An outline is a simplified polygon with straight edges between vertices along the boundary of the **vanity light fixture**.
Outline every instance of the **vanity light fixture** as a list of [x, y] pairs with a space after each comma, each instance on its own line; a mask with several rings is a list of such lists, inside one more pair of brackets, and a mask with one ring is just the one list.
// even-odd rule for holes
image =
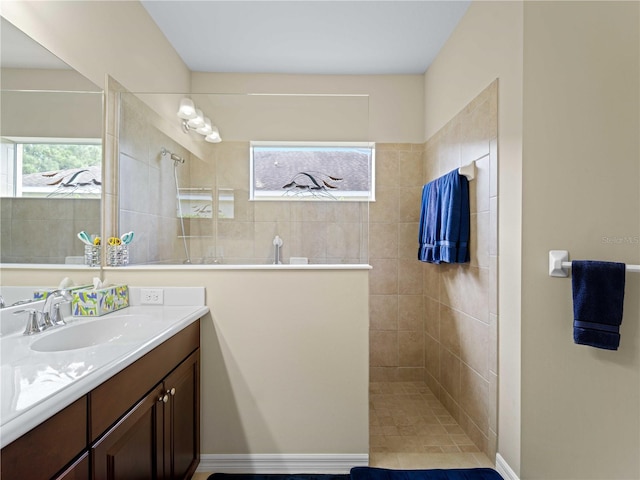
[[221, 139], [218, 128], [212, 125], [211, 120], [203, 114], [202, 110], [197, 108], [192, 100], [188, 98], [183, 98], [180, 102], [179, 109], [177, 113], [178, 117], [182, 119], [182, 128], [185, 133], [187, 133], [192, 130], [204, 136], [206, 141], [212, 143], [217, 143], [221, 142]]

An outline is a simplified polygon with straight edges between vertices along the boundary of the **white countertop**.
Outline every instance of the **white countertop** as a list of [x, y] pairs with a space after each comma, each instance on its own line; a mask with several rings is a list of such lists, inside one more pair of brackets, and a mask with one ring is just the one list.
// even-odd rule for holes
[[[29, 336], [22, 335], [21, 331], [1, 336], [0, 341], [1, 371], [0, 447], [7, 445], [93, 389], [208, 312], [208, 306], [148, 306], [130, 306], [101, 317], [66, 317], [67, 325], [49, 329], [44, 332]], [[143, 329], [136, 330], [134, 342], [129, 338], [98, 345], [55, 352], [41, 352], [32, 350], [31, 346], [40, 339], [74, 325], [96, 321], [107, 321], [121, 315], [140, 315], [148, 320]]]

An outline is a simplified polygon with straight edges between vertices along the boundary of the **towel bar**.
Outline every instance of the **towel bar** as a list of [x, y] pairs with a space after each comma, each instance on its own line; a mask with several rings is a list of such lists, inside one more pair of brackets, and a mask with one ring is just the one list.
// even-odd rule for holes
[[[549, 276], [558, 277], [568, 277], [572, 262], [568, 261], [569, 255], [569, 251], [559, 250], [551, 250], [549, 253]], [[640, 273], [640, 265], [626, 265], [626, 272]]]
[[459, 168], [458, 171], [459, 175], [465, 176], [469, 182], [475, 178], [475, 161], [472, 162]]

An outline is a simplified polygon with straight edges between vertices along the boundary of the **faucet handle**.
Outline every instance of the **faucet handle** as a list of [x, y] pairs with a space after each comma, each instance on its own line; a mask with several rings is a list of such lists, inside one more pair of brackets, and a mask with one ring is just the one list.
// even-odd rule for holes
[[60, 310], [60, 304], [64, 302], [59, 302], [55, 304], [54, 303], [52, 310], [51, 318], [50, 319], [51, 323], [55, 326], [62, 325], [66, 325], [66, 323]]
[[40, 327], [38, 320], [38, 312], [34, 309], [21, 309], [23, 310], [18, 310], [12, 313], [15, 315], [23, 313], [28, 313], [28, 318], [26, 327], [23, 333], [25, 335], [31, 335], [42, 331], [44, 329]]

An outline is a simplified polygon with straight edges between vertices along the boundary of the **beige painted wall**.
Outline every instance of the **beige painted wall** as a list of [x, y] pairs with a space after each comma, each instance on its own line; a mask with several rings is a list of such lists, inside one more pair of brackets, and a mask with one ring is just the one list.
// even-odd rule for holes
[[0, 76], [2, 83], [2, 90], [40, 90], [102, 92], [101, 88], [96, 85], [83, 76], [71, 69], [61, 70], [39, 69], [7, 68], [0, 69]]
[[2, 110], [1, 114], [2, 136], [9, 137], [62, 138], [82, 138], [101, 139], [103, 122], [102, 107], [103, 100], [101, 92], [63, 92], [3, 91], [2, 96]]
[[640, 477], [640, 275], [627, 273], [620, 350], [612, 352], [573, 344], [571, 280], [547, 277], [548, 249], [568, 249], [572, 259], [592, 259], [640, 264], [640, 143], [640, 3], [634, 2], [527, 2], [524, 9], [524, 79], [522, 321], [522, 445], [521, 479], [636, 479]]
[[520, 463], [520, 302], [521, 295], [520, 272], [522, 145], [522, 26], [523, 6], [521, 2], [482, 2], [473, 2], [437, 58], [425, 74], [425, 138], [430, 138], [497, 77], [499, 82], [498, 111], [498, 149], [499, 155], [498, 186], [500, 202], [498, 208], [498, 240], [500, 260], [498, 268], [499, 284], [499, 370], [500, 380], [499, 391], [498, 450], [517, 474]]
[[[111, 282], [140, 286], [205, 286], [206, 302], [212, 312], [203, 318], [201, 330], [201, 372], [202, 387], [201, 453], [209, 454], [368, 454], [368, 270], [237, 271], [204, 269], [137, 271], [129, 269], [110, 269], [103, 273]], [[65, 275], [77, 282], [91, 283], [91, 275], [85, 270], [38, 270], [39, 283], [56, 286]], [[33, 285], [33, 271], [5, 270], [1, 274], [10, 276], [12, 285]]]
[[101, 89], [73, 70], [52, 70], [5, 68], [0, 71], [2, 86], [2, 98], [1, 123], [3, 136], [82, 138], [102, 138], [102, 100]]
[[[368, 106], [369, 128], [363, 129], [360, 125], [342, 126], [353, 132], [352, 137], [368, 133], [368, 138], [355, 138], [355, 140], [367, 140], [379, 142], [418, 143], [424, 142], [423, 85], [424, 79], [422, 75], [363, 75], [359, 76], [250, 74], [226, 74], [193, 72], [192, 77], [192, 90], [193, 94], [206, 93], [253, 93], [308, 94], [369, 95]], [[365, 105], [359, 100], [354, 100], [351, 108], [352, 116], [360, 121]], [[243, 137], [239, 131], [237, 140], [256, 139]], [[331, 121], [345, 121], [338, 118]], [[340, 103], [344, 104], [347, 100], [343, 99]], [[272, 121], [277, 122], [278, 116]]]

